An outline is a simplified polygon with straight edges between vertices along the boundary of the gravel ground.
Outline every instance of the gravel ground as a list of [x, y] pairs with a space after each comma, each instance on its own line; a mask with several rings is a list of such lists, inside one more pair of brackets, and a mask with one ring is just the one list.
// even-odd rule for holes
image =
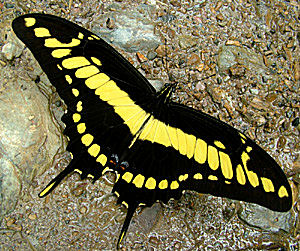
[[242, 131], [266, 150], [282, 167], [290, 180], [295, 202], [292, 210], [284, 214], [275, 214], [258, 206], [188, 191], [179, 201], [170, 201], [168, 205], [155, 204], [152, 208], [141, 210], [135, 216], [122, 246], [123, 250], [133, 249], [154, 250], [172, 249], [195, 250], [250, 250], [299, 250], [299, 185], [300, 181], [299, 144], [299, 45], [300, 41], [299, 22], [299, 1], [240, 1], [236, 0], [218, 1], [121, 1], [32, 1], [0, 1], [0, 73], [0, 166], [2, 175], [0, 179], [1, 216], [0, 247], [4, 250], [15, 250], [114, 249], [126, 212], [122, 206], [116, 206], [116, 197], [109, 195], [115, 179], [114, 175], [107, 175], [93, 184], [88, 180], [81, 181], [78, 175], [73, 175], [67, 179], [50, 195], [42, 200], [36, 196], [41, 190], [70, 160], [69, 153], [65, 152], [66, 139], [62, 135], [63, 126], [60, 119], [65, 107], [30, 53], [11, 32], [11, 21], [18, 15], [33, 12], [43, 12], [67, 18], [98, 34], [112, 44], [119, 51], [158, 88], [165, 82], [175, 81], [179, 83], [174, 100], [203, 111], [224, 121]]

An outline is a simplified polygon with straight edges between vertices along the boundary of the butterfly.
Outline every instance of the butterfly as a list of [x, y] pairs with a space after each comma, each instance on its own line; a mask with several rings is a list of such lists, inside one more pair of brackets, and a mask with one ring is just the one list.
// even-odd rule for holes
[[156, 201], [168, 202], [171, 198], [178, 199], [186, 189], [218, 196], [255, 203], [279, 212], [288, 211], [292, 205], [292, 195], [290, 186], [284, 173], [280, 167], [264, 150], [242, 133], [225, 123], [202, 112], [172, 101], [171, 96], [175, 90], [176, 84], [167, 84], [158, 93], [147, 80], [121, 55], [101, 38], [87, 30], [69, 21], [52, 15], [42, 14], [28, 14], [16, 18], [12, 24], [15, 33], [31, 51], [64, 102], [68, 109], [61, 119], [66, 125], [64, 133], [68, 138], [67, 151], [72, 152], [72, 159], [68, 166], [51, 181], [38, 196], [43, 197], [47, 195], [69, 174], [75, 172], [80, 174], [81, 179], [90, 178], [95, 181], [108, 171], [116, 172], [116, 180], [112, 192], [118, 197], [117, 202], [127, 207], [127, 214], [117, 244], [118, 248], [123, 239], [136, 209], [141, 206], [151, 207]]

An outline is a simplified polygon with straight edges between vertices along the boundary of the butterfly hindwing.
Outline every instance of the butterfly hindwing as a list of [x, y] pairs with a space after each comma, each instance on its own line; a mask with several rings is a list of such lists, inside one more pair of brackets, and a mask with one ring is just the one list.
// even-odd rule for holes
[[136, 208], [141, 205], [150, 206], [158, 200], [166, 202], [171, 198], [178, 199], [184, 190], [191, 190], [256, 203], [277, 211], [287, 211], [291, 206], [292, 200], [291, 189], [283, 172], [276, 162], [264, 151], [247, 137], [230, 126], [203, 113], [179, 104], [174, 103], [169, 100], [173, 87], [167, 86], [157, 94], [150, 84], [129, 62], [98, 36], [75, 24], [55, 16], [40, 14], [29, 14], [16, 18], [13, 22], [13, 28], [16, 34], [29, 48], [66, 104], [68, 110], [61, 119], [66, 125], [64, 133], [69, 139], [67, 150], [73, 154], [73, 159], [66, 169], [59, 174], [41, 193], [42, 197], [51, 192], [65, 176], [74, 171], [80, 173], [82, 178], [90, 177], [96, 180], [109, 169], [117, 172], [117, 180], [112, 191], [118, 196], [118, 203], [125, 205], [129, 209], [119, 238], [118, 244], [122, 241]]

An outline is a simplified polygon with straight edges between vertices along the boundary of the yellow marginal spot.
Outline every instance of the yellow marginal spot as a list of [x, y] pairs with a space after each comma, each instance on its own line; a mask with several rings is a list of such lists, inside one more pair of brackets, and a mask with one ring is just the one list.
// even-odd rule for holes
[[238, 134], [242, 137], [240, 138], [242, 138], [246, 140], [247, 139], [245, 135], [241, 133]]
[[[117, 183], [120, 177], [120, 174], [118, 173], [116, 173], [116, 178], [115, 183]], [[109, 170], [114, 171], [112, 169]]]
[[93, 89], [97, 89], [95, 92], [96, 95], [100, 95], [101, 94], [101, 90], [99, 89], [98, 91], [97, 87], [98, 88], [104, 84], [105, 83], [109, 81], [110, 79], [107, 75], [103, 73], [100, 73], [98, 74], [88, 78], [85, 82], [88, 88]]
[[246, 142], [242, 137], [241, 140], [244, 145]]
[[225, 146], [223, 145], [224, 144], [219, 141], [214, 141], [214, 144], [218, 147], [222, 149], [225, 149]]
[[188, 178], [188, 174], [184, 174], [186, 175], [180, 175], [178, 179], [180, 182], [184, 181]]
[[94, 138], [91, 134], [86, 134], [82, 136], [81, 139], [82, 144], [86, 145], [84, 146], [89, 146], [92, 142]]
[[90, 178], [94, 179], [94, 176], [90, 174], [88, 174], [87, 177]]
[[97, 36], [93, 34], [92, 37], [98, 40], [99, 40], [101, 39]]
[[214, 147], [209, 145], [208, 148], [208, 161], [209, 167], [213, 170], [217, 170], [219, 166], [219, 161], [218, 150]]
[[97, 58], [95, 57], [91, 57], [91, 59], [96, 65], [101, 66], [102, 65], [101, 61]]
[[67, 69], [71, 69], [78, 68], [85, 66], [90, 65], [90, 63], [85, 57], [81, 56], [77, 56], [75, 57], [71, 57], [63, 60], [62, 62], [62, 66]]
[[262, 184], [265, 191], [266, 192], [273, 192], [275, 191], [272, 181], [270, 179], [263, 177], [261, 177]]
[[71, 49], [56, 49], [52, 51], [51, 54], [54, 58], [60, 58], [64, 57], [68, 55], [70, 55]]
[[80, 32], [79, 31], [78, 37], [79, 39], [83, 39], [84, 37], [84, 35]]
[[169, 188], [173, 190], [178, 188], [179, 187], [179, 183], [176, 181], [172, 181], [170, 186], [171, 187]]
[[82, 111], [82, 101], [79, 101], [76, 106], [77, 111], [80, 112]]
[[195, 151], [196, 137], [193, 135], [186, 134], [187, 151], [187, 153], [186, 154], [189, 159], [193, 157]]
[[196, 144], [195, 152], [194, 154], [194, 158], [198, 163], [203, 164], [206, 162], [207, 156], [207, 145], [205, 141], [201, 139], [197, 139]]
[[156, 185], [156, 181], [153, 177], [149, 177], [151, 178], [148, 178], [145, 184], [145, 187], [151, 190], [155, 189]]
[[62, 68], [58, 63], [57, 65], [58, 69], [61, 70], [62, 70]]
[[121, 195], [116, 191], [114, 192], [117, 197], [119, 197]]
[[102, 166], [106, 166], [105, 165], [107, 162], [107, 157], [103, 154], [102, 154], [98, 156], [96, 160], [96, 162], [98, 162], [102, 164]]
[[127, 209], [128, 207], [128, 202], [127, 204], [124, 200], [122, 203]]
[[139, 206], [146, 206], [146, 204], [144, 203], [139, 203]]
[[225, 181], [226, 184], [231, 184], [231, 182], [226, 180]]
[[171, 141], [171, 143], [174, 149], [178, 150], [179, 149], [178, 145], [178, 141], [177, 132], [176, 128], [172, 127], [168, 125], [167, 127], [167, 131]]
[[94, 144], [92, 145], [88, 148], [88, 152], [91, 156], [95, 157], [99, 154], [100, 150], [100, 146], [98, 144]]
[[36, 19], [34, 18], [24, 18], [25, 24], [26, 27], [30, 27], [34, 25], [36, 23]]
[[72, 84], [72, 79], [69, 75], [65, 75], [65, 77], [66, 81], [70, 84]]
[[66, 47], [74, 47], [79, 45], [80, 44], [80, 40], [78, 39], [74, 39], [74, 37], [70, 43], [62, 43], [55, 38], [47, 38], [46, 40], [45, 38], [45, 41], [44, 45], [49, 48], [53, 48]]
[[225, 153], [221, 151], [219, 151], [220, 163], [223, 176], [227, 179], [232, 179], [233, 175], [233, 172], [231, 160], [229, 156]]
[[145, 178], [143, 175], [139, 174], [134, 178], [134, 179], [132, 183], [136, 185], [135, 186], [138, 188], [141, 188], [143, 185]]
[[239, 163], [239, 165], [237, 165], [236, 172], [237, 180], [239, 184], [244, 185], [245, 185], [246, 181], [246, 178], [242, 167]]
[[249, 153], [252, 149], [252, 147], [248, 146], [246, 149], [247, 152]]
[[168, 186], [168, 182], [165, 178], [165, 180], [160, 181], [159, 186], [158, 184], [159, 189], [166, 189]]
[[81, 119], [81, 115], [77, 113], [74, 113], [72, 116], [74, 122], [76, 123]]
[[[102, 172], [102, 175], [104, 175], [107, 171], [112, 170], [108, 167], [105, 167]], [[102, 155], [101, 153], [100, 157]]]
[[197, 173], [192, 177], [195, 179], [203, 179], [203, 178], [202, 174], [198, 173]]
[[209, 175], [208, 178], [208, 179], [213, 181], [217, 181], [219, 179], [217, 177], [213, 175]]
[[81, 78], [88, 78], [98, 73], [99, 73], [99, 69], [95, 66], [94, 65], [90, 65], [90, 66], [83, 67], [77, 70], [76, 69], [75, 75], [76, 77]]
[[75, 169], [73, 170], [81, 175], [82, 173], [82, 171], [78, 169]]
[[281, 186], [278, 191], [278, 195], [280, 198], [287, 197], [288, 197], [288, 193], [285, 187], [283, 186]]
[[90, 36], [89, 35], [88, 40], [94, 40], [94, 38]]
[[130, 183], [133, 177], [133, 174], [129, 172], [125, 172], [122, 177], [122, 179], [126, 181], [128, 183]]
[[186, 135], [181, 129], [177, 128], [177, 132], [178, 140], [179, 151], [182, 155], [186, 155], [187, 153], [187, 144]]
[[37, 28], [34, 29], [35, 35], [37, 37], [49, 37], [51, 36], [49, 30], [45, 28], [41, 27]]
[[77, 130], [79, 134], [81, 134], [85, 132], [86, 128], [86, 127], [85, 123], [81, 123], [77, 125]]
[[55, 185], [56, 181], [54, 181], [48, 185], [39, 195], [41, 197], [42, 197]]
[[75, 97], [78, 97], [79, 93], [78, 89], [74, 88], [72, 88], [72, 92]]
[[243, 152], [241, 156], [242, 161], [244, 166], [244, 168], [246, 172], [246, 174], [250, 183], [253, 187], [257, 187], [259, 184], [259, 182], [258, 177], [256, 173], [252, 171], [249, 171], [247, 167], [247, 162], [250, 158], [248, 154], [245, 152]]

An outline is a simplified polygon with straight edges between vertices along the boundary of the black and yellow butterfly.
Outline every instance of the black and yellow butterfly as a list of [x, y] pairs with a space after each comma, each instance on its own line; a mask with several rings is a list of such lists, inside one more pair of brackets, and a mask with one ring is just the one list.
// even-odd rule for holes
[[96, 181], [107, 171], [115, 171], [118, 178], [112, 190], [118, 198], [117, 203], [125, 205], [128, 209], [118, 242], [118, 246], [125, 235], [136, 208], [140, 206], [150, 206], [158, 200], [166, 203], [171, 198], [179, 199], [185, 189], [256, 203], [275, 211], [288, 211], [292, 204], [292, 196], [289, 183], [279, 165], [262, 149], [242, 133], [228, 125], [208, 115], [170, 100], [175, 85], [166, 85], [158, 94], [151, 85], [128, 61], [109, 45], [96, 35], [77, 25], [56, 16], [41, 14], [29, 14], [16, 18], [13, 22], [13, 28], [16, 34], [29, 48], [68, 107], [61, 120], [66, 124], [64, 133], [69, 139], [67, 150], [71, 152], [73, 157], [67, 168], [51, 181], [38, 196], [43, 197], [50, 193], [69, 173], [78, 172], [82, 179], [89, 177]]

